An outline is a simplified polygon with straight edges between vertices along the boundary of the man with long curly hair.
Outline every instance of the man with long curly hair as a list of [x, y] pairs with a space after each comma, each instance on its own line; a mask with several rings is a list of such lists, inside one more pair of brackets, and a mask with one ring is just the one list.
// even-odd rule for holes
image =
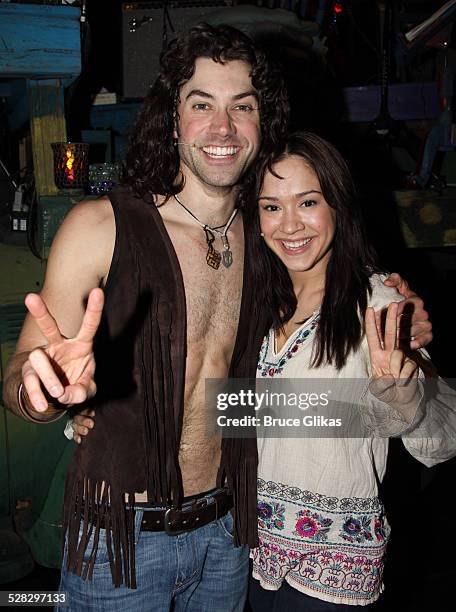
[[[71, 611], [97, 608], [149, 610], [242, 610], [247, 589], [248, 545], [256, 545], [256, 441], [221, 442], [218, 436], [207, 438], [204, 405], [204, 379], [232, 374], [244, 376], [243, 358], [252, 350], [247, 341], [253, 335], [247, 323], [251, 300], [249, 283], [244, 284], [244, 233], [242, 212], [235, 208], [239, 183], [258, 154], [272, 150], [286, 133], [288, 102], [282, 80], [247, 36], [232, 27], [200, 25], [178, 37], [162, 57], [160, 74], [146, 99], [130, 143], [123, 174], [123, 186], [102, 199], [80, 203], [69, 213], [54, 240], [42, 294], [26, 297], [29, 313], [5, 382], [5, 399], [12, 410], [31, 420], [51, 420], [50, 402], [66, 406], [86, 404], [97, 410], [96, 427], [77, 449], [69, 469], [65, 491], [64, 530], [66, 535], [61, 589], [68, 592]], [[241, 310], [245, 323], [237, 334]]]
[[[217, 612], [241, 611], [245, 602], [248, 568], [248, 547], [257, 546], [256, 511], [256, 440], [207, 437], [203, 390], [206, 378], [254, 377], [259, 345], [269, 322], [251, 316], [253, 299], [249, 267], [251, 245], [244, 238], [244, 218], [236, 207], [238, 190], [254, 159], [273, 152], [287, 130], [288, 102], [281, 78], [247, 36], [232, 27], [200, 25], [177, 37], [161, 59], [161, 71], [144, 104], [127, 154], [122, 186], [100, 200], [78, 203], [66, 218], [53, 243], [42, 293], [25, 298], [29, 312], [5, 380], [5, 402], [14, 412], [34, 422], [51, 420], [65, 408], [75, 405], [96, 409], [96, 426], [74, 453], [66, 480], [63, 526], [65, 537], [61, 590], [68, 592], [70, 611], [91, 609]], [[82, 419], [81, 433], [87, 433], [94, 421]]]

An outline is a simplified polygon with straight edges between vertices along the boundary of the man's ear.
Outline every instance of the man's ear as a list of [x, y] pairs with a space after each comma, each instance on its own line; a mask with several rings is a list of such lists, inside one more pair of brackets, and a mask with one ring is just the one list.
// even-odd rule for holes
[[173, 133], [173, 139], [177, 140], [179, 136], [178, 131], [178, 120], [177, 111], [176, 106], [173, 112], [173, 122], [174, 126]]

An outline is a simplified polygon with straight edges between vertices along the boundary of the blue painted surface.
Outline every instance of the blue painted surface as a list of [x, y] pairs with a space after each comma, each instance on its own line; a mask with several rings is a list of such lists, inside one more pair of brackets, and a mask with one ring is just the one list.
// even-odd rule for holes
[[[388, 97], [388, 108], [392, 119], [407, 121], [429, 119], [436, 119], [440, 112], [439, 107], [437, 82], [424, 83], [396, 84], [390, 85]], [[380, 113], [381, 101], [381, 93], [380, 86], [364, 86], [360, 87], [347, 87], [342, 90], [345, 103], [346, 119], [351, 122], [365, 122], [374, 121]]]
[[91, 127], [97, 129], [111, 130], [114, 137], [114, 157], [115, 161], [120, 161], [124, 159], [128, 143], [128, 139], [134, 127], [139, 112], [142, 106], [142, 103], [122, 103], [113, 105], [97, 105], [92, 107], [90, 114]]
[[38, 78], [79, 75], [81, 68], [79, 9], [75, 7], [0, 3], [0, 77], [29, 77]]

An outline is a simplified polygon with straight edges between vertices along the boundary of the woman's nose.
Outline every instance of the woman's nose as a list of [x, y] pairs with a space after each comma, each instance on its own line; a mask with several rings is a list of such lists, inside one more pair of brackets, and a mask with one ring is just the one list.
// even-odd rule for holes
[[304, 229], [305, 225], [298, 212], [294, 210], [285, 211], [283, 217], [282, 216], [281, 229], [284, 233], [291, 234], [295, 233], [297, 231]]

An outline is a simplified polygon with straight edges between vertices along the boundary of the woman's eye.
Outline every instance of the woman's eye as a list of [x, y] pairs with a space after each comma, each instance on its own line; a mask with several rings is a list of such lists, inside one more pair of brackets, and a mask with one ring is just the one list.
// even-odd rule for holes
[[302, 202], [300, 206], [303, 207], [310, 207], [315, 205], [318, 203], [314, 200], [307, 200], [303, 202]]
[[269, 212], [274, 212], [278, 210], [278, 206], [272, 204], [268, 204], [263, 206], [263, 209]]

